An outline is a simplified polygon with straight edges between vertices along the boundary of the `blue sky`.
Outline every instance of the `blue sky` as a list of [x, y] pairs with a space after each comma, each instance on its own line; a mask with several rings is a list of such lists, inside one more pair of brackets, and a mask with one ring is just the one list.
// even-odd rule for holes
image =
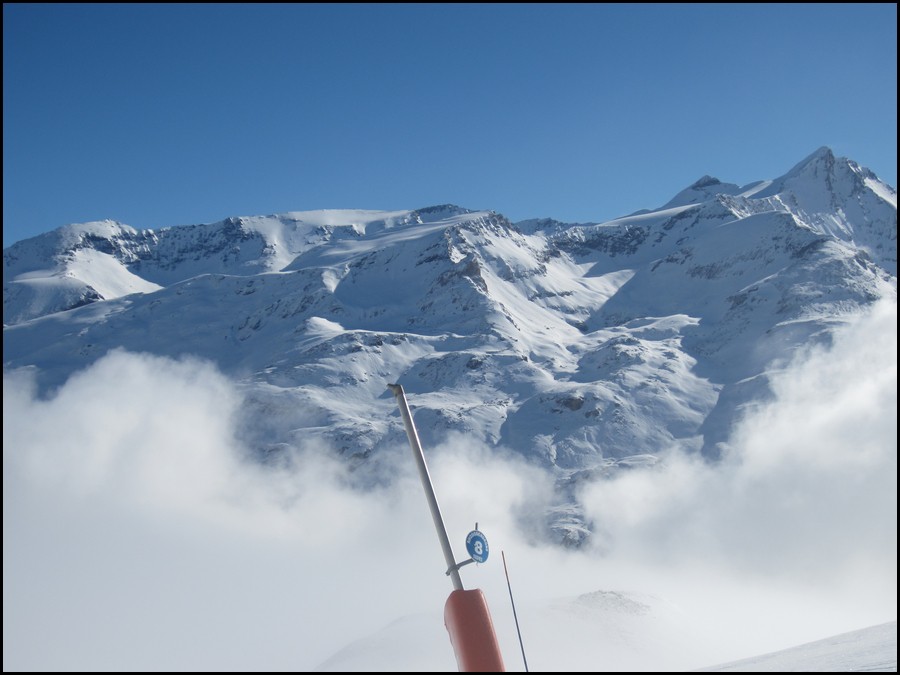
[[705, 173], [739, 184], [779, 176], [823, 144], [867, 167], [896, 188], [897, 151], [897, 9], [895, 4], [730, 4], [714, 5], [592, 4], [414, 5], [346, 4], [177, 4], [59, 5], [16, 3], [3, 5], [3, 247], [68, 223], [111, 218], [142, 229], [215, 221], [227, 217], [326, 208], [409, 209], [444, 203], [499, 211], [513, 220], [548, 216], [569, 222], [601, 221], [661, 204]]

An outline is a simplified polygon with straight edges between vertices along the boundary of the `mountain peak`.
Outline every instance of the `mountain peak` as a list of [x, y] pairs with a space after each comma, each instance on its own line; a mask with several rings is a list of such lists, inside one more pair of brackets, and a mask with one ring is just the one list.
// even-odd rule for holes
[[692, 184], [688, 189], [698, 189], [722, 184], [719, 179], [709, 175], [705, 175], [699, 179]]
[[821, 164], [830, 165], [835, 162], [835, 155], [829, 146], [822, 146], [794, 166], [785, 176], [795, 175], [804, 171], [808, 167], [812, 167]]
[[705, 175], [680, 192], [661, 208], [664, 209], [702, 203], [710, 200], [718, 194], [735, 195], [740, 191], [739, 186], [729, 183], [722, 183], [719, 179], [709, 175]]
[[465, 215], [473, 213], [471, 209], [464, 208], [457, 205], [449, 203], [420, 208], [412, 212], [413, 216], [418, 218], [423, 222], [434, 222], [451, 217]]
[[119, 235], [124, 232], [131, 234], [136, 233], [137, 229], [113, 219], [106, 219], [102, 220], [67, 224], [55, 229], [62, 240], [75, 240], [87, 237], [111, 237]]

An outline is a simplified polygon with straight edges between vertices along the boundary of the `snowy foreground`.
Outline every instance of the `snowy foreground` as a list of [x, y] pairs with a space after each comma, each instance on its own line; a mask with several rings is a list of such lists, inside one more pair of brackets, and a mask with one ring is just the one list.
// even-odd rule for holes
[[[687, 618], [672, 606], [651, 598], [611, 592], [599, 592], [579, 597], [573, 601], [551, 603], [542, 608], [541, 634], [527, 633], [525, 655], [530, 671], [600, 671], [808, 672], [897, 672], [897, 622], [893, 621], [753, 657], [700, 668], [686, 666], [692, 662], [703, 662], [705, 652], [713, 656], [725, 646], [715, 638], [706, 642]], [[396, 621], [376, 634], [351, 644], [320, 665], [317, 671], [455, 671], [456, 667], [449, 642], [437, 615], [420, 615]], [[503, 647], [507, 671], [525, 671], [521, 648], [517, 644], [507, 643]], [[498, 637], [503, 638], [506, 626], [498, 626]]]
[[821, 672], [827, 671], [868, 672], [897, 672], [897, 623], [895, 621], [840, 635], [781, 651], [701, 670], [720, 672], [786, 672], [790, 671]]

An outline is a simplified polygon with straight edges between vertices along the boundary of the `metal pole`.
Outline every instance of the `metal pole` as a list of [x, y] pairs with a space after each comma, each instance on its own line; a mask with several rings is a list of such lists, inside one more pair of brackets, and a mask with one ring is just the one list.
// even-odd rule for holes
[[410, 412], [402, 386], [398, 384], [388, 384], [397, 399], [401, 415], [414, 456], [433, 520], [448, 568], [447, 573], [450, 577], [455, 590], [464, 590], [439, 507], [425, 460], [424, 454]]
[[525, 652], [518, 621], [517, 614], [515, 608], [505, 557], [505, 552], [501, 550], [501, 554], [503, 561], [504, 571], [506, 576], [512, 608], [516, 626], [517, 632], [526, 672], [529, 672]]

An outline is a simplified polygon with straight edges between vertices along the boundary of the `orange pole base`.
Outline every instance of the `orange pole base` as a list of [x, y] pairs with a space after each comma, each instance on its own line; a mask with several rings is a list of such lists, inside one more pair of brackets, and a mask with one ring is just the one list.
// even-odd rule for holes
[[444, 620], [456, 656], [459, 672], [505, 672], [504, 664], [485, 597], [480, 589], [472, 590], [456, 590], [451, 593], [445, 605]]

